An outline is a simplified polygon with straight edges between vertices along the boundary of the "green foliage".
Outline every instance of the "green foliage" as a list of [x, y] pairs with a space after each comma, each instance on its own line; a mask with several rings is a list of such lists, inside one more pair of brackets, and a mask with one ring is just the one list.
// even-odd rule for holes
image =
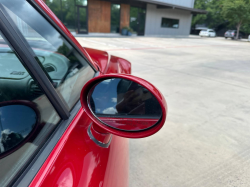
[[124, 29], [129, 30], [129, 27], [126, 26], [121, 29]]
[[192, 22], [192, 27], [193, 27], [197, 24], [204, 24], [204, 23], [210, 28], [214, 28], [221, 24], [225, 22], [224, 18], [221, 13], [222, 11], [222, 0], [196, 0], [195, 3], [194, 8], [199, 9], [206, 10], [207, 12], [207, 14], [199, 14], [194, 16]]
[[210, 28], [214, 28], [218, 27], [218, 26], [226, 23], [232, 29], [237, 28], [237, 30], [241, 30], [247, 33], [250, 33], [250, 0], [196, 0], [195, 3], [194, 8], [199, 9], [205, 10], [207, 11], [207, 15], [200, 14], [193, 16], [192, 25], [193, 28], [196, 24], [205, 24]]
[[134, 30], [133, 29], [129, 27], [128, 30], [129, 32], [134, 33]]
[[[70, 29], [75, 30], [76, 24], [75, 26], [76, 15], [75, 0], [49, 0], [45, 2], [48, 6], [54, 13], [63, 23], [68, 29]], [[79, 1], [81, 0], [77, 0]], [[83, 14], [82, 16], [84, 16]]]
[[227, 20], [231, 23], [237, 25], [246, 23], [250, 21], [250, 0], [225, 0], [223, 1], [222, 14], [226, 20]]
[[118, 32], [120, 25], [120, 5], [116, 4], [111, 4], [111, 32]]
[[245, 30], [248, 30], [249, 26], [247, 26], [250, 21], [250, 0], [223, 0], [222, 13], [223, 17], [227, 20], [233, 25], [236, 26], [237, 30], [237, 39], [241, 26], [245, 26]]

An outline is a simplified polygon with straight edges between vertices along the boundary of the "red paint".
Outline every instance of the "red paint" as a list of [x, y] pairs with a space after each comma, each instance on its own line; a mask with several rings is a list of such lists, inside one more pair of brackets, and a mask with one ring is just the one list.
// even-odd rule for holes
[[160, 119], [151, 119], [133, 118], [122, 119], [120, 118], [112, 118], [100, 117], [99, 119], [105, 123], [116, 128], [124, 130], [128, 130], [132, 131], [139, 130], [143, 130], [151, 127], [156, 124], [159, 120]]
[[[55, 187], [88, 187], [128, 187], [128, 157], [128, 140], [114, 135], [113, 134], [111, 143], [108, 148], [102, 148], [95, 144], [89, 137], [87, 133], [87, 130], [90, 124], [93, 124], [91, 131], [93, 135], [103, 142], [107, 142], [111, 134], [105, 133], [108, 129], [99, 124], [95, 124], [96, 120], [89, 116], [89, 112], [86, 107], [85, 110], [81, 109], [80, 110], [59, 140], [33, 180], [30, 184], [30, 187]], [[107, 52], [90, 49], [83, 49], [69, 31], [46, 5], [42, 0], [34, 0], [50, 17], [60, 28], [76, 45], [89, 60], [95, 68], [99, 68], [103, 74], [118, 73], [131, 74], [131, 63], [124, 59], [113, 56], [107, 56]], [[167, 110], [165, 99], [161, 94], [154, 86], [142, 79], [131, 76], [121, 75], [124, 77], [139, 83], [152, 92], [161, 103], [161, 106], [164, 108], [163, 113], [163, 117], [160, 123], [149, 131], [139, 134], [134, 135], [133, 133], [126, 135], [128, 137], [143, 137], [148, 136], [158, 131], [164, 123]], [[97, 76], [101, 78], [95, 78], [89, 81], [84, 87], [82, 91], [81, 97], [88, 92], [88, 88], [96, 81], [96, 82], [102, 78], [118, 76], [119, 75], [112, 74], [109, 76]], [[121, 133], [116, 133], [116, 131], [110, 131], [114, 134], [121, 136], [124, 135]]]
[[74, 43], [80, 50], [84, 55], [92, 64], [96, 69], [98, 69], [96, 65], [92, 60], [88, 53], [85, 50], [78, 42], [75, 38], [71, 33], [63, 24], [49, 8], [42, 0], [34, 0], [44, 11], [60, 28], [70, 39], [70, 40], [74, 42]]
[[[149, 136], [157, 132], [161, 129], [165, 122], [167, 113], [167, 104], [164, 97], [156, 87], [147, 81], [143, 79], [131, 75], [123, 74], [105, 74], [107, 75], [102, 75], [94, 78], [88, 81], [84, 86], [81, 93], [80, 98], [82, 106], [85, 110], [87, 114], [100, 129], [105, 132], [114, 134], [118, 136], [129, 138], [141, 138]], [[162, 111], [162, 116], [159, 122], [155, 125], [149, 129], [143, 131], [131, 132], [118, 130], [108, 126], [98, 120], [93, 114], [88, 106], [88, 102], [87, 99], [89, 92], [94, 85], [104, 80], [110, 78], [122, 78], [133, 81], [139, 84], [149, 90], [158, 101], [161, 107]]]
[[72, 172], [70, 168], [71, 167], [67, 167], [61, 174], [57, 181], [55, 186], [62, 187], [73, 187], [74, 185], [74, 181]]
[[[102, 148], [95, 144], [89, 137], [87, 133], [87, 129], [92, 122], [92, 121], [86, 114], [82, 108], [75, 117], [52, 151], [31, 183], [29, 187], [42, 186], [40, 187], [57, 186], [71, 186], [76, 187], [80, 186], [109, 187], [128, 187], [128, 140], [124, 138], [113, 136], [110, 146], [107, 148]], [[40, 0], [35, 0], [36, 2], [68, 36], [79, 48], [83, 53], [93, 64], [97, 69], [97, 62], [99, 67], [103, 69], [105, 73], [122, 71], [125, 72], [130, 72], [130, 63], [126, 66], [126, 61], [118, 62], [112, 62], [123, 64], [119, 67], [125, 67], [128, 69], [124, 70], [114, 67], [108, 70], [109, 60], [104, 56], [108, 53], [102, 52], [103, 56], [94, 50], [93, 49], [92, 58], [96, 57], [96, 62], [93, 62], [89, 55], [80, 45], [68, 30], [44, 3]], [[97, 138], [101, 139], [105, 142], [109, 140], [110, 135], [104, 135], [97, 132], [91, 131]]]
[[100, 70], [103, 74], [112, 73], [120, 73], [131, 74], [131, 63], [128, 61], [122, 58], [111, 55], [110, 56], [107, 52], [99, 50], [88, 48], [84, 48], [89, 54], [93, 60], [94, 61], [97, 63]]
[[63, 135], [51, 153], [30, 185], [30, 187], [37, 187], [42, 186], [46, 187], [50, 186], [52, 187], [56, 186], [60, 183], [66, 182], [74, 187], [82, 186], [84, 187], [88, 186], [99, 187], [99, 185], [106, 187], [124, 187], [128, 186], [128, 143], [126, 139], [115, 136], [112, 137], [112, 142], [108, 148], [102, 148], [95, 144], [87, 135], [87, 129], [92, 122], [88, 117], [85, 112], [81, 109]]
[[[131, 74], [131, 63], [128, 61], [119, 57], [113, 56], [110, 57], [109, 65], [108, 65], [106, 70], [105, 73], [117, 73]], [[118, 69], [118, 72], [117, 71]]]
[[93, 61], [97, 63], [99, 67], [101, 72], [103, 73], [106, 72], [106, 69], [108, 65], [109, 59], [109, 54], [107, 52], [95, 49], [88, 48], [84, 47], [84, 48], [88, 53], [93, 60]]

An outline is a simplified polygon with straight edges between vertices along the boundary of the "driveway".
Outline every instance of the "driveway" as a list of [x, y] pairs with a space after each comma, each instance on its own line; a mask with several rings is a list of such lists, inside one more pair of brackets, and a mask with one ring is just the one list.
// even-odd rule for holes
[[212, 38], [199, 38], [195, 37], [185, 38], [127, 37], [129, 38], [76, 38], [83, 46], [106, 50], [111, 54], [125, 58], [132, 63], [132, 74], [143, 78], [151, 82], [164, 94], [169, 108], [167, 120], [163, 128], [156, 135], [143, 139], [130, 140], [130, 187], [201, 187], [250, 186], [250, 68], [250, 43]]

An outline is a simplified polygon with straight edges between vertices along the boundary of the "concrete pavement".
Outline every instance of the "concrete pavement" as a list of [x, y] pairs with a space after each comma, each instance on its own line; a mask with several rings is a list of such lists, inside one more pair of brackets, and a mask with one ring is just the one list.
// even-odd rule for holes
[[167, 120], [163, 128], [156, 134], [150, 137], [142, 139], [130, 140], [130, 187], [184, 187], [205, 186], [209, 187], [224, 186], [250, 186], [250, 86], [250, 43], [212, 38], [162, 38], [144, 37], [122, 38], [76, 38], [83, 46], [106, 50], [111, 54], [125, 58], [132, 63], [132, 74], [143, 78], [151, 82], [164, 94], [169, 108]]

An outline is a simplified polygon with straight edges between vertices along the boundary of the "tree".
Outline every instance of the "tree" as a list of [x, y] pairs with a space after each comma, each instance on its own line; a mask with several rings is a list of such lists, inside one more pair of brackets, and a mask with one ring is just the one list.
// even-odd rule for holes
[[196, 24], [206, 24], [208, 27], [213, 28], [218, 27], [216, 26], [220, 25], [225, 22], [225, 21], [221, 13], [222, 5], [222, 0], [196, 0], [195, 3], [194, 8], [199, 9], [206, 10], [207, 12], [207, 14], [198, 14], [193, 17], [192, 24], [193, 28]]
[[223, 3], [222, 10], [222, 14], [225, 19], [237, 27], [237, 33], [236, 38], [238, 39], [241, 26], [250, 22], [250, 0], [224, 0]]

